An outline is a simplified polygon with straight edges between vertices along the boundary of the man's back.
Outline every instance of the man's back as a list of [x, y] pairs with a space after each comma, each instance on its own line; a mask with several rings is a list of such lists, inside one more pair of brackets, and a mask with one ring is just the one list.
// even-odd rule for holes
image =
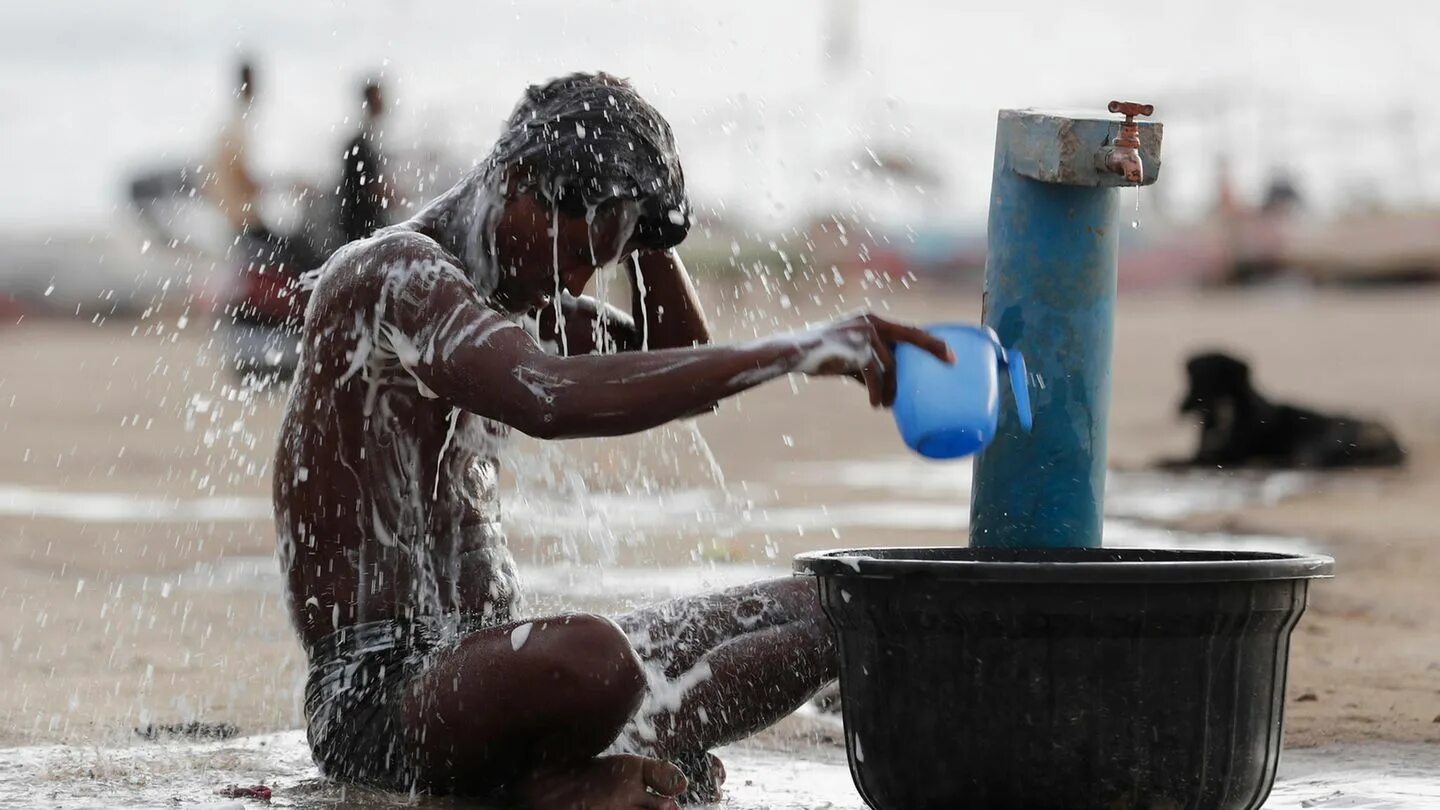
[[[452, 333], [466, 329], [460, 318], [504, 320], [462, 299], [475, 293], [456, 262], [425, 236], [396, 229], [337, 251], [322, 271], [305, 322], [302, 361], [282, 426], [274, 476], [277, 529], [293, 619], [307, 644], [342, 627], [378, 620], [480, 614], [488, 621], [505, 621], [514, 599], [514, 568], [500, 528], [496, 492], [497, 450], [508, 429], [438, 400], [411, 372], [417, 351], [444, 351], [433, 328], [423, 349], [410, 312], [418, 305], [443, 305], [447, 297], [457, 299], [452, 320], [443, 326]], [[469, 324], [471, 335], [483, 324]]]

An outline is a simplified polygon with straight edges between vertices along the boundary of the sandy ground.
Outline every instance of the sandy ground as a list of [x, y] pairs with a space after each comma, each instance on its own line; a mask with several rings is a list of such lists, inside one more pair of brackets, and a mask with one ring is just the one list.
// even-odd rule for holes
[[[237, 723], [246, 733], [297, 727], [301, 660], [274, 587], [217, 575], [224, 561], [269, 555], [274, 535], [263, 513], [270, 445], [279, 410], [276, 402], [229, 400], [208, 348], [210, 323], [195, 317], [178, 331], [175, 313], [138, 322], [85, 323], [28, 320], [0, 328], [0, 602], [8, 608], [0, 614], [0, 746], [57, 741], [81, 744], [126, 737], [137, 724], [198, 718]], [[1260, 385], [1278, 397], [1387, 418], [1414, 451], [1404, 472], [1342, 476], [1280, 503], [1191, 515], [1175, 528], [1304, 536], [1339, 559], [1339, 576], [1312, 589], [1312, 605], [1294, 638], [1287, 723], [1291, 745], [1366, 740], [1440, 743], [1440, 604], [1432, 585], [1440, 576], [1440, 328], [1440, 290], [1351, 294], [1274, 291], [1241, 295], [1170, 294], [1122, 300], [1117, 327], [1111, 448], [1113, 466], [1130, 468], [1189, 449], [1193, 432], [1174, 418], [1184, 353], [1213, 345], [1241, 349], [1257, 361]], [[781, 382], [726, 406], [701, 427], [731, 493], [780, 506], [840, 504], [853, 493], [805, 476], [803, 471], [844, 460], [897, 459], [904, 453], [887, 416], [870, 412], [860, 389], [839, 382], [791, 385]], [[857, 527], [821, 532], [771, 527], [709, 542], [692, 531], [661, 532], [620, 556], [676, 562], [715, 556], [781, 563], [796, 551], [840, 545], [960, 542], [954, 531]], [[645, 452], [646, 477], [683, 488], [715, 479], [683, 430], [654, 439], [567, 447], [560, 466], [612, 477], [632, 476], [636, 448]], [[932, 290], [888, 295], [893, 311], [924, 320], [978, 318], [978, 294], [967, 291]], [[798, 311], [765, 299], [756, 329], [818, 317], [834, 307], [833, 299]], [[708, 290], [723, 329], [749, 335], [753, 318], [735, 318], [734, 290]], [[521, 558], [547, 558], [567, 540], [515, 538]]]

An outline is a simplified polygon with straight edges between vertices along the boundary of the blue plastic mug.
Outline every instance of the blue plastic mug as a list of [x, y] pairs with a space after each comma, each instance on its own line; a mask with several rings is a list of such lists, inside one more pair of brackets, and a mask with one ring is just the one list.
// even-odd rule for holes
[[946, 342], [956, 359], [950, 366], [923, 350], [904, 343], [896, 349], [897, 393], [892, 412], [904, 442], [920, 455], [935, 459], [952, 459], [969, 455], [985, 447], [994, 438], [999, 416], [1000, 387], [999, 369], [1006, 368], [1021, 427], [1029, 432], [1032, 420], [1024, 360], [1019, 351], [1005, 349], [992, 329], [963, 324], [939, 324], [926, 329]]

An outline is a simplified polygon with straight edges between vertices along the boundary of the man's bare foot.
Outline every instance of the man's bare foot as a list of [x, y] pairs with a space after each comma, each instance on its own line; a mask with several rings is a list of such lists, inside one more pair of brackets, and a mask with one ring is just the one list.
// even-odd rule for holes
[[722, 798], [722, 787], [726, 777], [726, 772], [723, 762], [711, 752], [702, 752], [694, 755], [678, 756], [673, 760], [685, 776], [689, 784], [688, 789], [678, 798], [681, 805], [717, 802]]
[[531, 810], [678, 810], [677, 798], [686, 792], [688, 785], [683, 773], [674, 765], [662, 760], [632, 755], [615, 755], [595, 758], [584, 764], [568, 768], [538, 772], [528, 778], [519, 793]]

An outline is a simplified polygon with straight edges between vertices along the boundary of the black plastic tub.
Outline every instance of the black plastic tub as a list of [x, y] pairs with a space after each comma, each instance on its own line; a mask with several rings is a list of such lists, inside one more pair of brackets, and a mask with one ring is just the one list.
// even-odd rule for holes
[[1290, 635], [1306, 605], [1308, 580], [1333, 574], [1331, 557], [1250, 552], [1117, 549], [1010, 550], [958, 548], [888, 548], [818, 552], [797, 557], [795, 571], [817, 575], [823, 607], [836, 627], [840, 646], [842, 703], [851, 773], [865, 801], [878, 810], [957, 808], [1220, 810], [1261, 807], [1272, 786], [1279, 756]]

